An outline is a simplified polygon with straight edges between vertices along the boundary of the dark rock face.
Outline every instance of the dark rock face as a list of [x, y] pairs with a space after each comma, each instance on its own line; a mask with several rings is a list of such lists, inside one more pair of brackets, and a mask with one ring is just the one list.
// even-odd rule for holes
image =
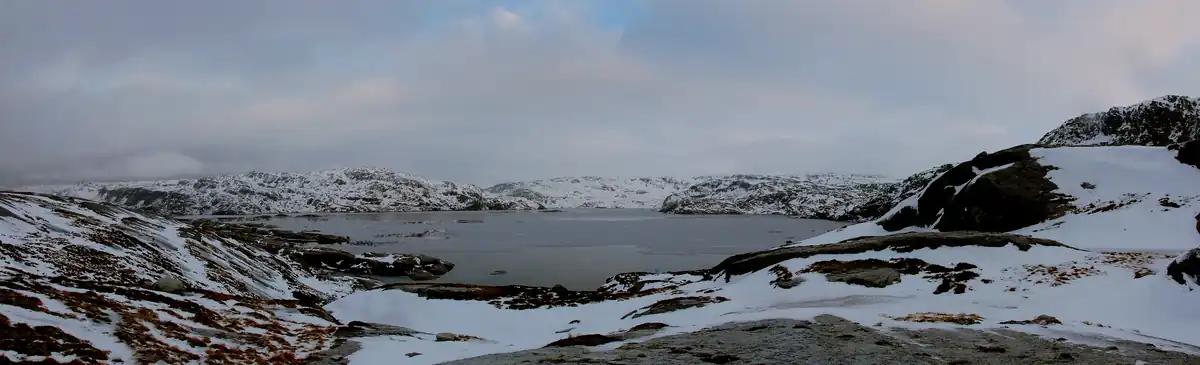
[[961, 247], [972, 246], [1000, 248], [1012, 244], [1022, 251], [1027, 250], [1034, 246], [1049, 246], [1068, 247], [1056, 241], [1015, 234], [963, 231], [957, 232], [916, 232], [895, 234], [884, 236], [871, 236], [855, 238], [836, 243], [817, 245], [788, 247], [731, 256], [709, 270], [712, 275], [724, 274], [727, 281], [732, 276], [755, 272], [788, 260], [823, 255], [852, 254], [890, 249], [896, 252], [909, 252], [920, 249], [935, 249], [941, 247]]
[[851, 210], [847, 215], [858, 221], [867, 221], [881, 217], [897, 205], [905, 200], [922, 192], [931, 181], [952, 168], [954, 164], [946, 164], [922, 171], [910, 176], [899, 183], [891, 185], [871, 200]]
[[307, 247], [289, 250], [289, 256], [304, 267], [312, 269], [326, 270], [355, 275], [396, 276], [407, 276], [414, 280], [431, 280], [452, 270], [455, 264], [443, 260], [422, 254], [380, 254], [370, 253], [359, 255], [335, 249], [324, 247]]
[[1187, 285], [1189, 280], [1193, 285], [1200, 284], [1200, 248], [1196, 248], [1185, 253], [1176, 258], [1167, 268], [1167, 274], [1171, 279], [1180, 284]]
[[[1022, 145], [989, 154], [982, 153], [969, 161], [958, 164], [932, 181], [918, 199], [916, 208], [906, 207], [878, 222], [885, 230], [894, 231], [912, 226], [931, 227], [943, 231], [968, 231], [1005, 232], [1021, 228], [1063, 215], [1072, 208], [1069, 203], [1072, 198], [1054, 192], [1058, 187], [1046, 178], [1046, 173], [1055, 167], [1040, 165], [1028, 152], [1037, 145]], [[989, 173], [980, 175], [977, 171]]]
[[1179, 162], [1200, 168], [1200, 140], [1193, 140], [1181, 143], [1169, 145], [1168, 149], [1176, 152], [1176, 158]]
[[1200, 138], [1200, 99], [1176, 95], [1170, 95], [1130, 106], [1114, 107], [1105, 112], [1085, 114], [1067, 121], [1059, 127], [1043, 136], [1037, 143], [1049, 146], [1110, 145], [1130, 145], [1165, 146]]

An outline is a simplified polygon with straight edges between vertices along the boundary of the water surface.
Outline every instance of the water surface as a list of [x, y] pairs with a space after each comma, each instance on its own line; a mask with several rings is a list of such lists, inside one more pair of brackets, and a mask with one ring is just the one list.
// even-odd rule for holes
[[[312, 230], [348, 236], [355, 241], [370, 242], [374, 245], [341, 245], [336, 247], [353, 252], [375, 251], [380, 252], [422, 253], [452, 261], [457, 267], [438, 281], [499, 285], [514, 284], [546, 286], [560, 284], [572, 289], [593, 289], [602, 284], [605, 278], [620, 272], [688, 270], [711, 267], [730, 255], [780, 246], [787, 241], [807, 238], [844, 226], [843, 222], [791, 218], [782, 216], [732, 215], [668, 215], [645, 209], [580, 209], [557, 212], [518, 211], [514, 212], [430, 212], [408, 213], [330, 214], [319, 217], [277, 217], [264, 222], [290, 230]], [[423, 238], [402, 237], [431, 230], [435, 233]]]

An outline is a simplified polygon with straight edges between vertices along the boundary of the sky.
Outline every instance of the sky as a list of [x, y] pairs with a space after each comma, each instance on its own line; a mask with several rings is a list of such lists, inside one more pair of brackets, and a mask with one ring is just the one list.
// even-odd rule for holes
[[902, 177], [933, 166], [967, 160], [979, 152], [1032, 142], [1068, 118], [1169, 94], [1200, 95], [1200, 0], [1062, 0], [1058, 1], [858, 0], [562, 0], [558, 1], [394, 0], [223, 0], [172, 2], [152, 0], [0, 1], [0, 185], [179, 177], [251, 171], [302, 171], [355, 166], [385, 167], [431, 178], [482, 184], [563, 176], [679, 176], [737, 173], [867, 172]]

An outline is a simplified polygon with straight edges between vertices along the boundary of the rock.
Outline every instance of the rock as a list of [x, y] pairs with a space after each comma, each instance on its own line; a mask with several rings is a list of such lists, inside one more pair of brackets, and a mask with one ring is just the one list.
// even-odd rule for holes
[[1200, 140], [1193, 140], [1168, 146], [1168, 149], [1176, 151], [1176, 160], [1182, 163], [1200, 168]]
[[[727, 323], [695, 332], [659, 337], [635, 344], [625, 344], [612, 351], [597, 351], [582, 347], [552, 347], [505, 353], [498, 353], [444, 363], [448, 365], [517, 365], [547, 363], [572, 364], [685, 365], [713, 363], [746, 364], [890, 364], [904, 365], [933, 364], [1009, 365], [1014, 364], [1049, 364], [1080, 365], [1103, 364], [1134, 364], [1142, 361], [1153, 364], [1200, 364], [1200, 356], [1171, 351], [1163, 351], [1125, 341], [1094, 337], [1097, 347], [1055, 341], [1031, 334], [1009, 330], [935, 329], [874, 329], [837, 317], [822, 314], [810, 322], [785, 319]], [[1122, 344], [1122, 351], [1116, 352], [1104, 349], [1107, 344]], [[1073, 355], [1068, 359], [1059, 355], [1068, 352]]]
[[187, 288], [185, 283], [177, 277], [170, 275], [165, 275], [157, 280], [151, 285], [151, 289], [164, 292], [177, 294], [183, 292]]
[[1047, 315], [1040, 315], [1031, 320], [1022, 320], [1018, 321], [1014, 320], [1000, 322], [1000, 324], [1009, 324], [1026, 325], [1033, 324], [1045, 326], [1050, 325], [1057, 325], [1063, 323], [1055, 317]]
[[794, 277], [784, 281], [776, 282], [777, 287], [784, 289], [789, 289], [797, 286], [807, 281], [801, 277]]
[[[888, 231], [894, 231], [913, 226], [924, 227], [932, 226], [939, 231], [964, 231], [1007, 232], [1059, 217], [1073, 209], [1069, 202], [1074, 198], [1054, 192], [1059, 187], [1046, 178], [1046, 173], [1055, 168], [1041, 165], [1028, 152], [1037, 145], [1022, 145], [992, 153], [982, 153], [969, 161], [958, 164], [932, 181], [918, 197], [916, 207], [906, 207], [881, 220], [879, 224]], [[981, 176], [975, 171], [990, 171]]]
[[581, 346], [597, 346], [613, 342], [621, 341], [621, 338], [600, 334], [587, 334], [585, 335], [572, 336], [552, 342], [544, 347], [558, 347]]
[[1107, 112], [1085, 114], [1067, 121], [1041, 138], [1037, 143], [1049, 146], [1116, 145], [1166, 146], [1200, 138], [1200, 99], [1177, 95], [1167, 95], [1152, 100], [1132, 105], [1111, 107]]
[[426, 265], [423, 270], [435, 276], [440, 276], [446, 274], [452, 269], [446, 265], [445, 265], [440, 262], [437, 262]]
[[413, 336], [417, 334], [422, 334], [422, 332], [405, 327], [374, 323], [370, 323], [358, 321], [352, 321], [343, 326], [339, 327], [334, 333], [335, 337], [346, 338], [354, 338], [384, 336]]
[[433, 280], [439, 277], [438, 276], [425, 270], [421, 269], [415, 269], [406, 275], [411, 279], [417, 281], [424, 281]]
[[289, 256], [306, 268], [332, 271], [347, 274], [396, 277], [407, 276], [415, 280], [432, 280], [452, 270], [455, 264], [431, 256], [420, 254], [394, 254], [372, 253], [355, 254], [340, 250], [327, 247], [303, 247], [289, 250]]
[[1200, 247], [1189, 251], [1175, 258], [1167, 267], [1167, 275], [1176, 282], [1183, 285], [1200, 285]]
[[672, 312], [685, 309], [703, 307], [709, 304], [720, 303], [728, 301], [728, 298], [717, 296], [691, 296], [687, 297], [680, 297], [661, 300], [650, 305], [631, 312], [622, 317], [621, 319], [630, 318], [637, 318], [652, 315]]
[[901, 281], [901, 274], [894, 269], [888, 268], [878, 268], [865, 270], [845, 272], [841, 273], [827, 275], [828, 280], [831, 281], [877, 288], [882, 288]]
[[1069, 247], [1055, 241], [1014, 234], [964, 231], [958, 232], [911, 232], [880, 236], [861, 237], [830, 244], [786, 247], [731, 256], [709, 270], [710, 275], [724, 274], [727, 281], [732, 276], [755, 272], [788, 260], [823, 255], [850, 254], [889, 250], [902, 253], [922, 249], [935, 249], [941, 247], [961, 247], [972, 246], [1002, 248], [1011, 244], [1024, 251], [1036, 245], [1047, 246]]
[[483, 340], [483, 339], [473, 336], [445, 332], [435, 334], [435, 341], [439, 342], [464, 341], [468, 341]]

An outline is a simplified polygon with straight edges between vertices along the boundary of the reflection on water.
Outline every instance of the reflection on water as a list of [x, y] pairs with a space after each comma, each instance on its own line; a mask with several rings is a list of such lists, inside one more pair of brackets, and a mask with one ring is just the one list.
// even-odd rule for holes
[[[375, 245], [344, 245], [339, 248], [354, 252], [366, 251], [424, 253], [454, 262], [458, 266], [438, 281], [486, 284], [563, 285], [572, 289], [592, 289], [602, 284], [604, 279], [618, 272], [689, 270], [710, 267], [730, 255], [778, 246], [789, 240], [805, 239], [840, 227], [845, 223], [774, 216], [691, 216], [669, 215], [641, 209], [584, 209], [559, 212], [443, 212], [344, 214], [329, 214], [318, 217], [274, 217], [264, 222], [291, 230], [314, 230], [348, 236], [353, 240], [371, 242]], [[508, 272], [503, 275], [491, 275], [496, 271]]]

